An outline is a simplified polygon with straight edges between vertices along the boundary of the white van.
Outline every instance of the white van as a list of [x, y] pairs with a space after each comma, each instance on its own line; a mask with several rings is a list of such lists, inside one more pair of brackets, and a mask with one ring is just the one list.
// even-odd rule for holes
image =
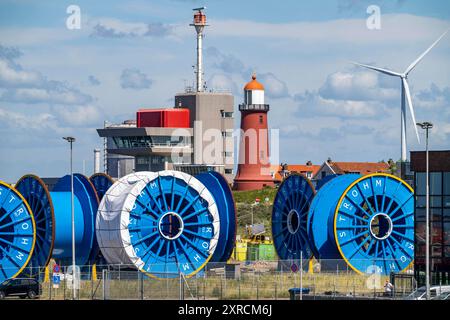
[[[432, 299], [443, 294], [444, 293], [450, 293], [450, 288], [449, 284], [444, 286], [431, 286], [430, 289], [430, 298]], [[424, 286], [419, 288], [415, 291], [406, 297], [405, 296], [405, 300], [425, 300], [426, 298], [426, 287]]]

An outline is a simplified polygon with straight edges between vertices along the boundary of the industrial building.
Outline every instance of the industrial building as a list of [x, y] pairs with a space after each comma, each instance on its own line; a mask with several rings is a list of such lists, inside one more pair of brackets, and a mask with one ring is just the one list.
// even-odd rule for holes
[[[204, 27], [206, 27], [206, 16], [200, 8], [195, 11], [193, 25], [197, 34], [197, 47], [196, 84], [195, 89], [189, 87], [185, 88], [185, 92], [176, 94], [173, 108], [153, 109], [141, 109], [136, 112], [136, 121], [132, 120], [116, 125], [109, 125], [97, 130], [99, 136], [106, 139], [105, 148], [105, 171], [113, 177], [119, 178], [134, 171], [156, 171], [168, 169], [173, 169], [192, 174], [196, 174], [206, 171], [217, 171], [224, 175], [230, 184], [234, 176], [233, 168], [234, 164], [234, 142], [232, 134], [234, 126], [234, 99], [232, 93], [208, 91], [203, 78], [202, 44]], [[214, 142], [213, 152], [208, 152]]]
[[[450, 284], [450, 150], [446, 151], [429, 151], [430, 219], [430, 267], [431, 277], [430, 282], [436, 285], [443, 284]], [[415, 275], [419, 285], [425, 285], [425, 248], [426, 204], [426, 153], [423, 151], [411, 151], [411, 168], [414, 173], [414, 188], [416, 197], [415, 208], [415, 261], [414, 265]]]
[[[103, 150], [104, 154], [103, 165], [104, 169], [103, 171], [112, 177], [116, 179], [135, 171], [135, 160], [133, 156], [115, 152], [115, 149], [120, 149], [116, 145], [115, 136], [111, 135], [105, 135], [103, 138], [104, 142], [104, 146]], [[111, 124], [105, 121], [104, 125], [104, 129], [113, 129], [136, 128], [136, 120], [127, 120], [119, 124]]]

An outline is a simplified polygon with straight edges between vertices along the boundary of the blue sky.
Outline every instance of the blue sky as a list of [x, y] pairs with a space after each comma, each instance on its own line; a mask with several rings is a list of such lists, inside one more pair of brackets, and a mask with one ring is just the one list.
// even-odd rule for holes
[[[103, 125], [103, 120], [117, 122], [134, 117], [137, 108], [172, 106], [174, 94], [182, 91], [186, 83], [192, 83], [194, 77], [191, 66], [195, 63], [195, 32], [189, 25], [193, 7], [206, 5], [209, 24], [205, 39], [205, 77], [210, 88], [233, 90], [236, 108], [242, 100], [242, 88], [254, 70], [265, 85], [267, 100], [270, 104], [269, 125], [280, 130], [280, 160], [289, 163], [321, 162], [330, 157], [337, 161], [375, 161], [399, 158], [400, 84], [398, 80], [354, 67], [348, 61], [357, 61], [402, 71], [440, 35], [450, 26], [450, 5], [449, 1], [367, 0], [288, 1], [197, 1], [193, 0], [137, 1], [4, 1], [0, 3], [0, 180], [15, 182], [22, 174], [33, 173], [43, 176], [61, 176], [67, 172], [67, 147], [61, 137], [68, 134], [77, 136], [75, 169], [82, 172], [84, 159], [87, 175], [92, 172], [93, 149], [103, 145], [95, 130]], [[411, 73], [409, 79], [418, 122], [428, 120], [435, 123], [430, 144], [434, 149], [450, 149], [450, 35], [447, 35]], [[81, 9], [81, 30], [68, 30], [65, 25], [66, 7], [76, 3]], [[367, 30], [367, 7], [374, 4], [381, 8], [381, 30]], [[416, 142], [408, 113], [408, 150], [421, 150], [424, 146]], [[237, 112], [236, 127], [240, 123]]]

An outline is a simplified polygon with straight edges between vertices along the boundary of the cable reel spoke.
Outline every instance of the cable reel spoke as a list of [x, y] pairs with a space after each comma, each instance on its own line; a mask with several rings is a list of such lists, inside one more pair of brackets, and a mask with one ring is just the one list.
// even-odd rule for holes
[[274, 202], [272, 213], [272, 236], [277, 253], [281, 260], [300, 260], [301, 253], [306, 262], [312, 255], [307, 232], [308, 212], [315, 190], [311, 183], [305, 176], [297, 174], [292, 174], [284, 180], [278, 189]]
[[[362, 273], [366, 272], [367, 262], [377, 260], [381, 257], [384, 275], [393, 270], [401, 271], [411, 263], [413, 255], [407, 254], [406, 242], [414, 243], [412, 240], [414, 225], [412, 213], [414, 209], [413, 200], [413, 190], [403, 181], [396, 177], [385, 174], [374, 174], [356, 178], [353, 182], [349, 182], [345, 191], [341, 194], [334, 212], [334, 230], [336, 245], [342, 258], [355, 270]], [[361, 210], [361, 203], [365, 204], [370, 212], [368, 219], [363, 220], [357, 215], [358, 209]], [[407, 215], [402, 214], [400, 219], [396, 219], [396, 213], [404, 210]], [[354, 222], [357, 220], [360, 224], [355, 227]], [[349, 205], [348, 199], [352, 200]], [[388, 203], [387, 208], [384, 203]], [[351, 219], [352, 215], [356, 219]]]
[[[105, 197], [100, 206], [97, 227], [97, 234], [103, 255], [109, 263], [118, 263], [114, 258], [118, 254], [112, 252], [122, 252], [121, 256], [129, 258], [119, 262], [127, 265], [131, 263], [151, 277], [162, 278], [177, 277], [180, 271], [187, 276], [191, 276], [200, 271], [211, 258], [217, 246], [220, 226], [222, 222], [219, 218], [219, 211], [213, 194], [197, 179], [187, 174], [180, 172], [167, 170], [158, 172], [140, 172], [131, 174], [120, 179], [121, 188], [115, 188], [114, 184], [106, 193]], [[120, 229], [120, 225], [127, 225], [126, 229], [121, 232], [117, 240], [104, 246], [102, 239], [115, 229]], [[125, 207], [130, 207], [129, 220], [123, 213]], [[132, 250], [127, 250], [126, 245], [127, 234], [130, 240]], [[115, 214], [117, 226], [112, 225], [110, 218]], [[151, 211], [158, 215], [148, 215]]]
[[0, 237], [0, 283], [8, 279], [13, 278], [21, 274], [28, 264], [33, 254], [36, 240], [36, 227], [33, 212], [25, 198], [20, 194], [18, 190], [0, 180], [0, 214], [1, 218], [0, 225], [1, 232]]

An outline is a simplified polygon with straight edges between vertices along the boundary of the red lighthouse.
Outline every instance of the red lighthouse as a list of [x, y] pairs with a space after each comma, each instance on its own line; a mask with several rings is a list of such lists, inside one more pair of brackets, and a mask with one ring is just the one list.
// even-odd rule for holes
[[267, 114], [269, 110], [269, 105], [264, 103], [264, 86], [256, 80], [256, 75], [254, 74], [251, 81], [244, 86], [244, 103], [239, 105], [239, 109], [241, 112], [241, 133], [238, 169], [234, 182], [234, 190], [254, 190], [261, 189], [265, 186], [273, 186], [274, 184], [270, 171], [269, 152], [268, 129]]

